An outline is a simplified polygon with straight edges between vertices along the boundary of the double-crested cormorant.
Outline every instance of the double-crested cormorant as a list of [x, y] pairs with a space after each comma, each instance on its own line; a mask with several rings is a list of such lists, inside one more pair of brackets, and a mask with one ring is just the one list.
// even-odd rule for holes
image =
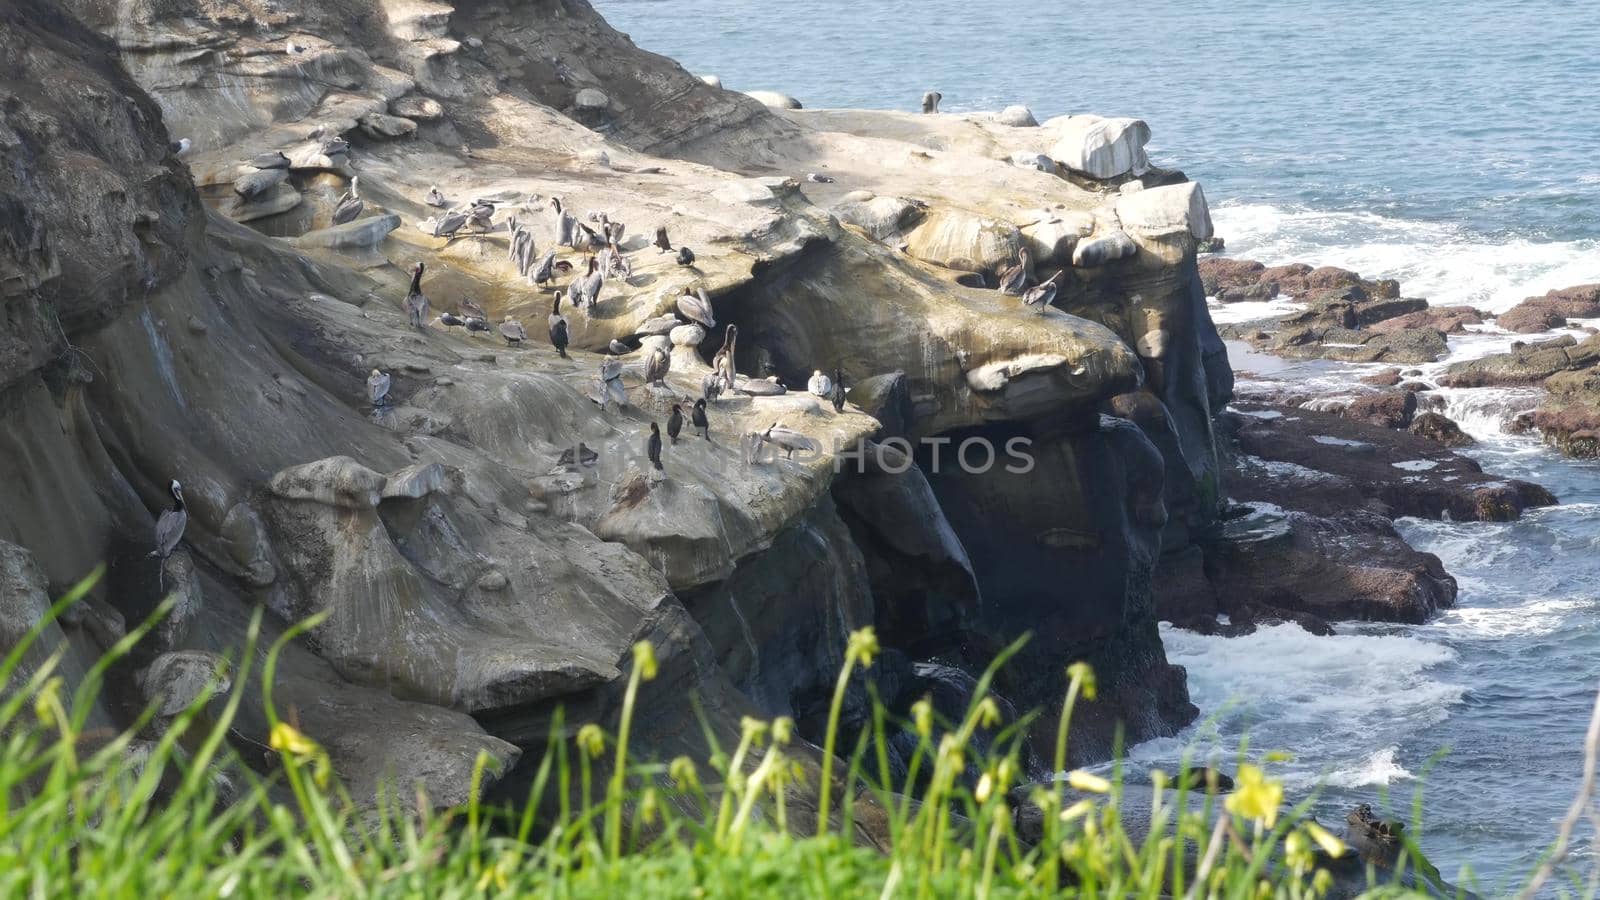
[[692, 267], [695, 263], [695, 255], [693, 251], [686, 246], [680, 246], [676, 259], [678, 265], [686, 267]]
[[187, 513], [181, 484], [175, 479], [170, 482], [169, 490], [174, 500], [173, 506], [163, 511], [157, 519], [154, 531], [155, 549], [147, 555], [164, 560], [170, 556], [182, 538], [187, 525]]
[[922, 112], [925, 114], [932, 114], [937, 113], [939, 104], [942, 99], [942, 93], [935, 91], [927, 91], [922, 98]]
[[830, 398], [833, 391], [833, 381], [820, 370], [814, 370], [813, 374], [808, 381], [808, 391], [817, 397]]
[[709, 425], [706, 410], [707, 400], [699, 399], [695, 403], [691, 413], [691, 422], [703, 438], [709, 441]]
[[359, 176], [354, 176], [351, 181], [349, 190], [338, 199], [332, 214], [332, 223], [336, 225], [347, 223], [357, 218], [364, 208], [364, 202], [359, 195]]
[[369, 400], [374, 409], [388, 404], [388, 396], [392, 382], [391, 376], [374, 367], [366, 380]]
[[1000, 270], [998, 274], [999, 288], [1005, 294], [1019, 296], [1025, 291], [1027, 279], [1027, 267], [1029, 260], [1029, 251], [1025, 247], [1019, 249], [1017, 262]]
[[584, 442], [580, 441], [575, 447], [564, 450], [558, 458], [558, 465], [565, 466], [572, 466], [577, 465], [585, 467], [592, 467], [597, 463], [599, 456], [598, 452], [587, 446]]
[[660, 432], [658, 425], [652, 421], [650, 425], [650, 436], [647, 441], [647, 455], [653, 467], [659, 471], [664, 471], [661, 459], [662, 443]]
[[560, 314], [560, 308], [563, 295], [559, 290], [554, 295], [553, 309], [548, 321], [550, 343], [558, 350], [558, 354], [563, 358], [567, 358], [566, 350], [569, 340], [568, 321]]
[[654, 244], [658, 249], [658, 252], [669, 252], [673, 250], [667, 231], [666, 226], [659, 226], [655, 229]]
[[421, 328], [425, 327], [428, 317], [430, 304], [428, 298], [423, 294], [420, 286], [425, 268], [425, 264], [419, 261], [413, 266], [411, 283], [405, 299], [405, 307], [407, 311], [410, 323], [414, 327]]
[[652, 348], [645, 362], [644, 379], [647, 384], [661, 384], [670, 370], [671, 362], [669, 353], [658, 346]]
[[667, 424], [667, 432], [672, 444], [676, 445], [683, 426], [683, 417], [680, 404], [675, 403], [671, 405], [671, 410]]
[[679, 313], [692, 322], [698, 323], [708, 329], [715, 327], [716, 323], [710, 301], [701, 287], [698, 297], [692, 288], [685, 286], [677, 302], [676, 306]]
[[1058, 291], [1058, 281], [1065, 270], [1058, 270], [1050, 279], [1026, 291], [1023, 295], [1024, 304], [1035, 307], [1037, 311], [1041, 313], [1053, 303]]
[[526, 332], [524, 326], [518, 321], [508, 315], [503, 319], [498, 328], [501, 335], [506, 341], [509, 346], [520, 346], [526, 339]]
[[425, 204], [431, 207], [439, 208], [443, 208], [447, 206], [447, 200], [437, 187], [433, 186], [429, 190], [424, 200]]
[[836, 413], [843, 411], [846, 398], [846, 390], [841, 369], [836, 368], [833, 379], [832, 390], [830, 398]]

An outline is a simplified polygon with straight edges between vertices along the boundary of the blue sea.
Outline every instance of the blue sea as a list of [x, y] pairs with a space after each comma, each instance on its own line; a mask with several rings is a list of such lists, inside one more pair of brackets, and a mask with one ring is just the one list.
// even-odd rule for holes
[[[940, 90], [946, 112], [990, 110], [1021, 102], [1040, 118], [1084, 112], [1144, 118], [1152, 127], [1151, 158], [1202, 183], [1231, 256], [1347, 266], [1369, 277], [1398, 277], [1408, 295], [1497, 312], [1544, 290], [1600, 280], [1600, 6], [1535, 0], [1520, 2], [1150, 2], [1115, 7], [1030, 0], [993, 4], [943, 0], [780, 3], [737, 0], [595, 0], [600, 12], [637, 42], [740, 90], [782, 90], [810, 106], [915, 109], [924, 90]], [[1345, 625], [1338, 637], [1317, 638], [1285, 625], [1232, 641], [1164, 630], [1169, 656], [1188, 667], [1192, 694], [1208, 720], [1179, 738], [1133, 749], [1134, 760], [1168, 761], [1181, 744], [1226, 749], [1248, 732], [1252, 748], [1294, 751], [1284, 771], [1294, 792], [1322, 786], [1324, 820], [1337, 820], [1353, 802], [1382, 800], [1404, 813], [1419, 786], [1425, 793], [1422, 845], [1447, 878], [1470, 866], [1474, 886], [1490, 894], [1510, 890], [1547, 847], [1581, 777], [1583, 736], [1600, 675], [1600, 466], [1561, 459], [1532, 438], [1505, 436], [1501, 423], [1537, 399], [1526, 391], [1442, 391], [1449, 413], [1482, 442], [1471, 453], [1491, 472], [1539, 481], [1558, 493], [1563, 505], [1508, 524], [1402, 521], [1400, 530], [1418, 547], [1438, 554], [1460, 583], [1460, 607], [1418, 627]], [[1502, 350], [1512, 338], [1489, 331], [1451, 341], [1452, 359]], [[1322, 367], [1302, 377], [1293, 366], [1273, 378], [1313, 377], [1351, 386], [1361, 367]], [[1588, 865], [1592, 836], [1583, 831], [1577, 862]]]

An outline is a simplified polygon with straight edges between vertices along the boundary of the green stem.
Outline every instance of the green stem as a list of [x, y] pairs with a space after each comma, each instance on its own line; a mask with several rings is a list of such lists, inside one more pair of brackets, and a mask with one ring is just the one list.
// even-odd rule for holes
[[826, 733], [822, 764], [817, 827], [817, 834], [820, 838], [828, 832], [832, 783], [831, 778], [839, 721], [846, 692], [855, 661], [853, 657], [848, 655], [837, 680], [831, 703]]

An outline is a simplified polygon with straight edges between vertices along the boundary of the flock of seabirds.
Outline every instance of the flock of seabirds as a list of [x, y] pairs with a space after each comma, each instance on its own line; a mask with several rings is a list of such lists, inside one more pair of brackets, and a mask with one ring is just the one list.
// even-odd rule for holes
[[[629, 279], [633, 264], [621, 246], [626, 227], [603, 212], [587, 213], [588, 223], [574, 216], [558, 196], [548, 199], [556, 247], [573, 250], [585, 257], [582, 273], [551, 249], [539, 256], [529, 223], [512, 215], [504, 224], [510, 235], [508, 255], [519, 275], [537, 287], [553, 290], [552, 308], [547, 320], [549, 344], [565, 359], [570, 341], [569, 324], [562, 311], [563, 300], [580, 313], [595, 306], [608, 279]], [[628, 405], [621, 356], [634, 352], [649, 337], [662, 338], [685, 322], [710, 330], [717, 326], [705, 288], [685, 286], [676, 301], [676, 312], [648, 320], [631, 336], [638, 344], [612, 339], [599, 367], [600, 404]], [[738, 327], [730, 323], [687, 419], [701, 438], [711, 440], [707, 407], [729, 390], [758, 396], [780, 394], [787, 390], [774, 379], [738, 379], [734, 364]], [[470, 334], [491, 331], [488, 312], [470, 297], [462, 297], [455, 312], [445, 311], [431, 318], [432, 303], [421, 287], [426, 265], [414, 263], [404, 305], [411, 327], [461, 328]], [[481, 235], [500, 230], [493, 220], [498, 201], [478, 198], [453, 207], [437, 187], [431, 187], [422, 203], [443, 212], [418, 226], [436, 238], [453, 239], [463, 234]], [[1041, 313], [1053, 304], [1064, 269], [1031, 286], [1029, 251], [1022, 247], [1015, 262], [996, 271], [997, 288]], [[292, 160], [279, 150], [252, 158], [249, 172], [234, 183], [234, 191], [247, 202], [287, 179]], [[174, 502], [156, 518], [153, 556], [165, 561], [181, 542], [188, 521], [181, 483], [173, 479], [168, 487]], [[847, 390], [841, 370], [836, 368], [831, 377], [816, 369], [806, 385], [809, 392], [830, 401], [837, 413], [843, 411]], [[334, 204], [330, 221], [337, 226], [355, 221], [365, 209], [358, 175], [352, 175], [348, 189]], [[785, 450], [790, 459], [796, 450], [814, 449], [809, 437], [775, 423], [752, 437]], [[672, 362], [664, 340], [654, 340], [643, 363], [644, 384], [663, 387]], [[391, 375], [375, 367], [366, 379], [367, 397], [376, 412], [390, 405]], [[697, 258], [688, 246], [673, 247], [665, 226], [656, 227], [653, 243], [659, 253], [674, 253], [677, 265], [692, 269]], [[522, 346], [529, 339], [524, 324], [508, 314], [494, 328], [510, 347]], [[593, 467], [599, 454], [581, 442], [562, 452], [557, 465]], [[664, 474], [660, 425], [651, 420], [644, 450], [653, 469]], [[320, 152], [331, 160], [349, 158], [350, 144], [336, 135], [321, 141]], [[674, 402], [667, 420], [667, 438], [676, 445], [685, 423], [683, 403]], [[941, 95], [931, 91], [923, 96], [922, 112], [936, 112]], [[180, 157], [192, 146], [186, 137], [171, 147]], [[808, 174], [809, 182], [833, 182], [828, 175]], [[568, 278], [564, 290], [550, 287], [561, 277]], [[313, 140], [322, 139], [325, 125], [308, 136]]]

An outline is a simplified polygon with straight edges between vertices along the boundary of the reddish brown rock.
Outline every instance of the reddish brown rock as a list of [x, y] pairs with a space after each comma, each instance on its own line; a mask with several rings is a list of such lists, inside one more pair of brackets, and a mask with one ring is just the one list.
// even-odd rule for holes
[[1392, 367], [1384, 369], [1372, 374], [1360, 377], [1363, 383], [1380, 387], [1393, 387], [1401, 383], [1401, 369]]
[[1476, 440], [1464, 432], [1457, 423], [1439, 413], [1429, 411], [1420, 413], [1414, 417], [1408, 430], [1412, 433], [1432, 440], [1446, 447], [1455, 448], [1476, 445]]
[[1551, 291], [1544, 296], [1527, 298], [1499, 317], [1496, 321], [1500, 328], [1519, 333], [1535, 333], [1564, 326], [1569, 318], [1589, 318], [1600, 317], [1600, 284], [1588, 284]]
[[1485, 316], [1479, 311], [1469, 306], [1451, 306], [1447, 307], [1432, 307], [1375, 322], [1368, 326], [1368, 331], [1388, 333], [1420, 328], [1432, 328], [1447, 334], [1457, 334], [1465, 331], [1465, 326], [1482, 324]]
[[1404, 429], [1410, 425], [1417, 408], [1417, 398], [1414, 392], [1392, 391], [1361, 396], [1351, 401], [1344, 409], [1341, 414], [1346, 418], [1390, 429]]
[[1216, 295], [1219, 289], [1242, 288], [1253, 286], [1258, 282], [1265, 267], [1258, 261], [1229, 258], [1206, 258], [1198, 260], [1198, 266], [1203, 285], [1208, 295]]

